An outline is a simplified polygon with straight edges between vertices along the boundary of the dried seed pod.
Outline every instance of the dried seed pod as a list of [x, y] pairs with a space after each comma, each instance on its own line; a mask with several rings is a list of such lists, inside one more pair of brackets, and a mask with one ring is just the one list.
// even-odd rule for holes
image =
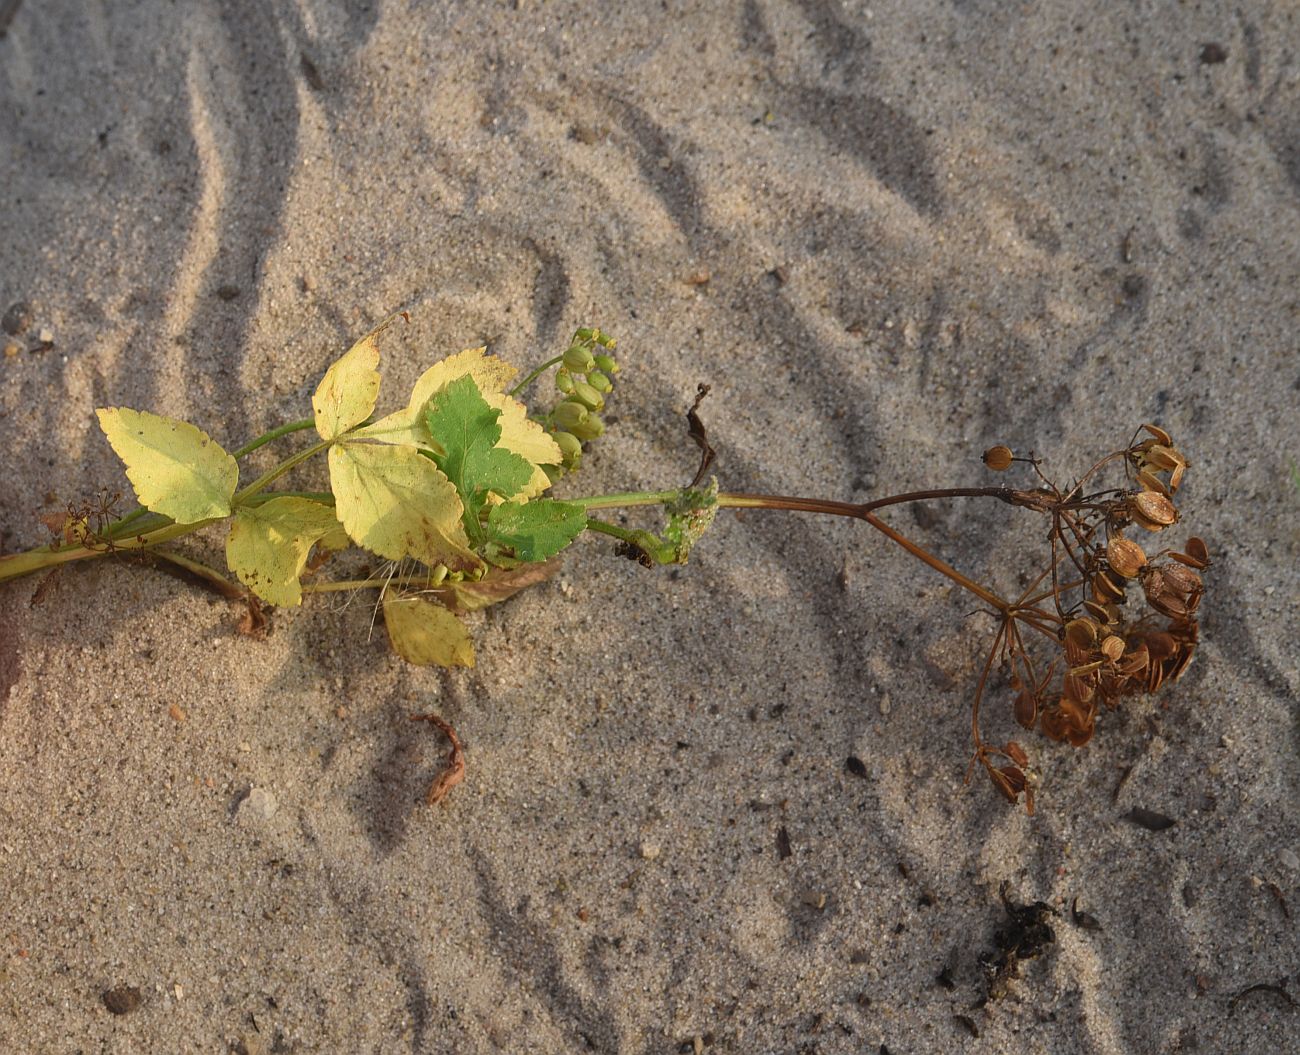
[[1013, 453], [1011, 449], [1003, 445], [996, 445], [985, 450], [982, 456], [983, 463], [991, 470], [1001, 472], [1009, 468], [1013, 459]]
[[1097, 640], [1097, 624], [1088, 618], [1080, 618], [1069, 621], [1065, 626], [1064, 633], [1066, 642], [1085, 652], [1091, 649]]
[[1183, 477], [1188, 466], [1184, 463], [1176, 466], [1171, 473], [1168, 487], [1171, 494], [1176, 493], [1180, 486]]
[[[1019, 794], [1023, 791], [1026, 783], [1023, 773], [1013, 767], [1005, 767], [998, 769], [988, 766], [987, 771], [994, 786], [1008, 801], [1014, 804], [1018, 799]], [[1012, 773], [1017, 776], [1013, 778]]]
[[1167, 496], [1154, 491], [1146, 490], [1140, 492], [1129, 499], [1128, 508], [1135, 522], [1148, 530], [1159, 531], [1175, 522], [1178, 518], [1177, 510]]
[[1201, 578], [1194, 570], [1180, 563], [1165, 565], [1161, 568], [1166, 585], [1183, 595], [1189, 597], [1194, 594], [1200, 594], [1203, 590], [1203, 584]]
[[1095, 601], [1103, 605], [1123, 605], [1126, 599], [1125, 591], [1108, 572], [1098, 572], [1092, 577], [1091, 586]]
[[1205, 542], [1198, 537], [1190, 537], [1184, 547], [1184, 552], [1171, 554], [1171, 558], [1191, 568], [1203, 569], [1209, 566], [1211, 562]]
[[1072, 673], [1068, 673], [1063, 677], [1062, 688], [1062, 701], [1067, 700], [1077, 704], [1085, 704], [1090, 702], [1095, 694], [1095, 686], [1092, 679], [1087, 676], [1078, 676]]
[[1028, 765], [1028, 757], [1026, 753], [1019, 743], [1015, 741], [1008, 741], [1005, 745], [1003, 749], [1008, 758], [1019, 766], [1023, 767]]
[[1170, 471], [1180, 466], [1186, 466], [1186, 461], [1181, 454], [1171, 447], [1157, 444], [1145, 450], [1143, 460], [1148, 467], [1156, 471]]
[[1150, 435], [1154, 437], [1158, 443], [1167, 447], [1172, 446], [1172, 440], [1169, 434], [1160, 427], [1150, 423], [1142, 424], [1142, 429], [1146, 430]]
[[1139, 484], [1147, 491], [1151, 491], [1169, 498], [1169, 490], [1166, 484], [1157, 477], [1153, 472], [1148, 469], [1143, 469], [1138, 472], [1137, 477]]
[[1090, 616], [1102, 626], [1108, 626], [1112, 621], [1111, 612], [1107, 607], [1092, 600], [1084, 600], [1083, 606]]
[[1107, 562], [1112, 570], [1127, 579], [1133, 579], [1148, 562], [1144, 550], [1135, 542], [1118, 536], [1111, 539], [1107, 545]]
[[1106, 659], [1113, 663], [1117, 662], [1122, 656], [1124, 652], [1124, 641], [1117, 635], [1110, 635], [1101, 642], [1101, 650]]
[[1174, 638], [1168, 632], [1158, 631], [1145, 634], [1145, 641], [1152, 663], [1159, 663], [1173, 655], [1178, 650], [1178, 646]]
[[1195, 650], [1195, 644], [1182, 644], [1176, 656], [1164, 664], [1164, 674], [1165, 680], [1174, 681], [1181, 677], [1191, 663]]
[[1013, 713], [1016, 721], [1023, 727], [1027, 729], [1032, 729], [1037, 718], [1038, 704], [1037, 696], [1028, 690], [1022, 690], [1016, 695], [1013, 706]]

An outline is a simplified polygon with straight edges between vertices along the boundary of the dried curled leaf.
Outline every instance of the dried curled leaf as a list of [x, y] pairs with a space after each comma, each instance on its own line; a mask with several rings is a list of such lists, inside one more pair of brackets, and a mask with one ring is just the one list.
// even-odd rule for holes
[[124, 408], [105, 408], [97, 411], [100, 426], [126, 468], [126, 473], [142, 506], [184, 525], [228, 516], [231, 511], [230, 501], [238, 481], [238, 466], [234, 459], [205, 432], [186, 422]]

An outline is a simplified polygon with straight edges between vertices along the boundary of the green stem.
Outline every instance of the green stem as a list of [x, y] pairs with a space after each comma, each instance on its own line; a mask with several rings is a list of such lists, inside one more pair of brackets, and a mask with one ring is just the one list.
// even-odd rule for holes
[[676, 551], [674, 547], [665, 543], [652, 533], [643, 530], [627, 529], [593, 518], [587, 518], [587, 530], [613, 537], [643, 552], [656, 563], [661, 564], [673, 563], [676, 558]]
[[520, 382], [507, 393], [512, 397], [516, 397], [547, 370], [563, 361], [563, 355], [559, 355], [545, 362], [533, 370]]
[[316, 425], [313, 417], [285, 424], [265, 433], [236, 450], [232, 456], [237, 460], [282, 436], [312, 428]]
[[299, 464], [333, 445], [334, 440], [324, 440], [301, 451], [280, 463], [246, 487], [236, 492], [231, 499], [231, 508], [236, 508], [263, 490], [273, 482]]

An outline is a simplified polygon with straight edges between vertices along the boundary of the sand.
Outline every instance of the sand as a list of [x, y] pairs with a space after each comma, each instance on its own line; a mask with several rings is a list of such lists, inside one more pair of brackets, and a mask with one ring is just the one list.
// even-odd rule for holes
[[[862, 524], [761, 513], [723, 516], [683, 569], [648, 571], [584, 540], [556, 579], [473, 621], [479, 664], [451, 674], [405, 666], [389, 653], [365, 596], [274, 612], [264, 641], [239, 635], [232, 606], [183, 581], [115, 559], [66, 570], [32, 607], [35, 579], [0, 586], [0, 1049], [9, 1052], [1078, 1052], [1280, 1052], [1297, 1030], [1300, 836], [1297, 807], [1297, 316], [1300, 312], [1300, 22], [1293, 4], [1116, 5], [944, 3], [504, 4], [92, 5], [0, 2], [0, 311], [25, 301], [29, 324], [0, 363], [1, 549], [42, 543], [41, 512], [126, 485], [91, 411], [118, 404], [194, 420], [228, 446], [305, 413], [319, 374], [357, 336], [398, 308], [413, 318], [385, 344], [385, 408], [436, 358], [479, 343], [525, 367], [561, 350], [574, 326], [594, 322], [618, 336], [623, 365], [607, 432], [567, 494], [678, 485], [696, 465], [681, 415], [701, 381], [722, 487], [860, 500], [910, 488], [992, 483], [978, 452], [1005, 441], [1065, 479], [1154, 419], [1193, 459], [1177, 532], [1204, 536], [1213, 552], [1197, 662], [1171, 691], [1129, 701], [1078, 751], [1026, 735], [1039, 783], [1037, 815], [1010, 810], [981, 779], [965, 787], [969, 700], [987, 638], [970, 600]], [[972, 499], [890, 519], [950, 561], [1007, 591], [1043, 534], [1034, 517]], [[1005, 880], [1017, 901], [1053, 905], [1055, 941], [1001, 1000], [979, 1007]], [[436, 810], [420, 802], [447, 749], [411, 712], [450, 719], [466, 745], [469, 776]], [[986, 712], [990, 736], [1013, 733], [1003, 687]], [[1136, 807], [1177, 820], [1153, 832], [1122, 819]], [[220, 561], [215, 533], [186, 551]]]

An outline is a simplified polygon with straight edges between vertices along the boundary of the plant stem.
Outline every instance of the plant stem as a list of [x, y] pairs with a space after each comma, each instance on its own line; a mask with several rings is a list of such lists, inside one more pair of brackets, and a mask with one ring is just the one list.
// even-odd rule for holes
[[236, 450], [232, 455], [236, 460], [240, 459], [268, 443], [285, 435], [315, 427], [315, 418], [308, 418], [282, 425], [265, 433]]
[[516, 397], [548, 369], [562, 362], [564, 357], [560, 355], [545, 362], [536, 368], [507, 393], [512, 397]]
[[236, 492], [231, 499], [231, 508], [236, 508], [263, 490], [271, 483], [302, 462], [320, 452], [329, 448], [336, 441], [332, 440], [324, 440], [301, 451], [285, 460], [244, 488]]

